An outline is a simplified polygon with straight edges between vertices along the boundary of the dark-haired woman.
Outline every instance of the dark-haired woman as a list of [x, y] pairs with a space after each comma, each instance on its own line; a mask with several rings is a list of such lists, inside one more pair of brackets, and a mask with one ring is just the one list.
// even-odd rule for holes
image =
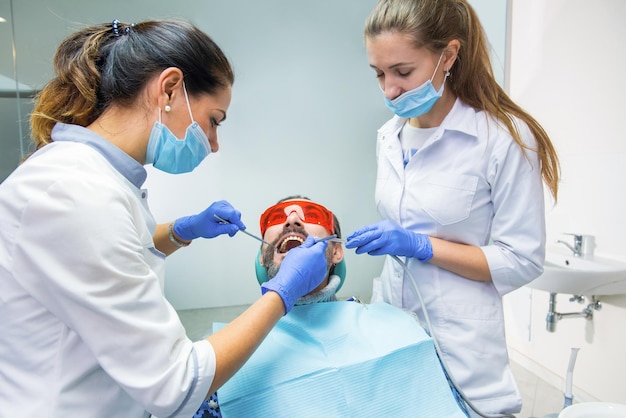
[[[209, 238], [245, 229], [238, 211], [225, 201], [214, 202], [203, 212], [158, 225], [148, 209], [146, 191], [141, 188], [146, 176], [145, 163], [172, 174], [191, 172], [209, 153], [218, 151], [217, 127], [226, 119], [234, 77], [231, 66], [218, 46], [194, 25], [178, 21], [147, 21], [131, 25], [116, 21], [79, 30], [61, 42], [54, 59], [56, 75], [40, 93], [30, 121], [36, 150], [0, 185], [0, 401], [0, 416], [100, 417], [192, 416], [201, 404], [243, 364], [282, 315], [289, 311], [296, 299], [318, 286], [326, 272], [325, 243], [314, 244], [311, 239], [287, 255], [280, 273], [264, 287], [264, 295], [229, 326], [203, 341], [190, 342], [176, 313], [163, 294], [164, 257], [200, 237]], [[215, 214], [231, 223], [218, 222]]]

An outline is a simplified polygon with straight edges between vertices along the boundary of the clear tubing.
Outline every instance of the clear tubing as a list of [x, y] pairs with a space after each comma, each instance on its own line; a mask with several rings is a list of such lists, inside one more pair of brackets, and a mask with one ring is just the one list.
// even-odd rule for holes
[[573, 375], [573, 371], [579, 349], [580, 348], [572, 347], [571, 350], [570, 358], [566, 374], [565, 386], [564, 395], [564, 408], [571, 405], [573, 401], [572, 387]]

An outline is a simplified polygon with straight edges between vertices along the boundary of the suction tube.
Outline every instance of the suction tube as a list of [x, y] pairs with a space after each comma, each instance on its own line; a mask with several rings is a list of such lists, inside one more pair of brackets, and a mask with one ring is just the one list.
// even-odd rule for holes
[[565, 388], [564, 393], [564, 408], [568, 407], [568, 406], [572, 405], [573, 399], [572, 389], [573, 371], [579, 349], [580, 348], [572, 347], [568, 367], [566, 374]]
[[515, 418], [514, 415], [501, 414], [497, 415], [486, 415], [482, 413], [471, 403], [455, 381], [451, 372], [446, 364], [433, 328], [424, 302], [416, 280], [404, 262], [396, 255], [391, 255], [392, 258], [402, 267], [409, 277], [420, 302], [421, 307], [428, 330], [433, 340], [435, 348], [438, 354], [443, 367], [451, 384], [471, 410], [481, 417], [486, 418]]

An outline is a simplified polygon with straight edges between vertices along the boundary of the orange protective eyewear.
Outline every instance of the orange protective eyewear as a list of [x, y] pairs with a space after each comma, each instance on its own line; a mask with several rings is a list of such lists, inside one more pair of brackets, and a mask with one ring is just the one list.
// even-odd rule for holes
[[332, 212], [327, 209], [323, 206], [308, 200], [289, 200], [277, 204], [265, 210], [260, 219], [260, 225], [261, 235], [264, 236], [266, 229], [272, 226], [285, 223], [287, 218], [292, 212], [296, 212], [302, 221], [306, 223], [317, 224], [325, 228], [330, 234], [334, 234], [334, 221]]

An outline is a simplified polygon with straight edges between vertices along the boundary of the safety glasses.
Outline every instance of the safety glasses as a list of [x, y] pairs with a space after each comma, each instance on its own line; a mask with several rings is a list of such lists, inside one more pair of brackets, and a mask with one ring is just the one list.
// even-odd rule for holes
[[291, 200], [279, 203], [269, 208], [261, 215], [260, 224], [261, 235], [264, 236], [265, 232], [268, 227], [284, 223], [289, 215], [294, 212], [298, 215], [303, 222], [307, 223], [320, 225], [326, 229], [330, 234], [334, 234], [334, 222], [332, 212], [327, 209], [323, 206], [307, 200]]

